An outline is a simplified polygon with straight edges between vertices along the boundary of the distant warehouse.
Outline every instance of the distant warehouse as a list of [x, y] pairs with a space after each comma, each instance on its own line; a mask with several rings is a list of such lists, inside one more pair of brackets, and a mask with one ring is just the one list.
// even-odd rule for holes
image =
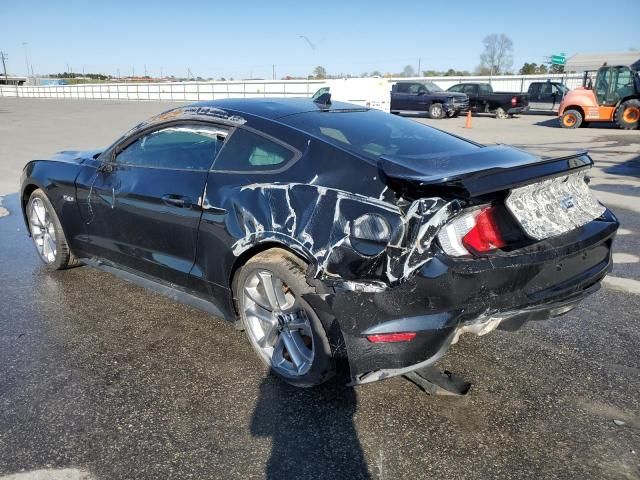
[[566, 61], [565, 68], [566, 72], [580, 72], [597, 70], [605, 63], [610, 66], [621, 65], [629, 66], [634, 70], [640, 70], [640, 51], [629, 51], [627, 52], [621, 52], [594, 54], [577, 53], [571, 57]]

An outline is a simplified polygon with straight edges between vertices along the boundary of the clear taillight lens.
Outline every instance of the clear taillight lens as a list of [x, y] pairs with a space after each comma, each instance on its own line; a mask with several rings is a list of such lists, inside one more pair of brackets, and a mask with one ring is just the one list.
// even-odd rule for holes
[[506, 245], [497, 222], [494, 207], [490, 206], [484, 206], [463, 213], [442, 228], [438, 235], [439, 243], [446, 254], [453, 256], [460, 256], [487, 252]]

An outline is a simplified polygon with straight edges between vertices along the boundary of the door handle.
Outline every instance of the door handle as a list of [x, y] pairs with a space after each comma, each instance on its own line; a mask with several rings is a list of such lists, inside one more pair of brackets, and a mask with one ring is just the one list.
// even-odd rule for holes
[[162, 195], [163, 202], [168, 205], [179, 208], [191, 208], [192, 203], [189, 197], [172, 194]]

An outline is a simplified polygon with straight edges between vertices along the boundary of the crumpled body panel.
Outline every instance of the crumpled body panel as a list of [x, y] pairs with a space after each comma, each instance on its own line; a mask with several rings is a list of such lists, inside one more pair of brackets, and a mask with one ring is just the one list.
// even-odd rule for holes
[[[231, 205], [224, 205], [229, 212], [227, 228], [238, 240], [232, 247], [236, 256], [257, 243], [269, 239], [284, 242], [312, 262], [312, 277], [349, 289], [382, 289], [402, 282], [431, 258], [431, 245], [441, 227], [461, 209], [458, 201], [447, 202], [439, 198], [421, 199], [409, 204], [405, 211], [399, 207], [386, 202], [338, 190], [302, 184], [249, 184], [232, 196]], [[352, 247], [352, 223], [365, 214], [378, 214], [389, 223], [392, 236], [388, 246], [376, 255], [363, 255]], [[250, 213], [243, 205], [257, 206]]]

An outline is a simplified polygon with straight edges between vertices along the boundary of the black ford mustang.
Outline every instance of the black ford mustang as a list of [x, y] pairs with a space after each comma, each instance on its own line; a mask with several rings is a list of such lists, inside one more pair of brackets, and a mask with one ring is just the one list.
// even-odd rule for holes
[[325, 95], [317, 99], [216, 100], [169, 110], [138, 125], [104, 151], [63, 151], [51, 159], [28, 162], [21, 179], [23, 213], [33, 240], [48, 269], [62, 269], [82, 263], [99, 267], [241, 324], [258, 356], [279, 376], [297, 386], [312, 386], [331, 378], [346, 364], [351, 383], [358, 384], [406, 373], [437, 361], [464, 331], [481, 335], [496, 328], [515, 329], [525, 321], [545, 319], [568, 311], [594, 290], [611, 267], [611, 246], [618, 224], [614, 215], [590, 196], [586, 174], [593, 161], [584, 153], [546, 160], [509, 147], [479, 145], [397, 116], [331, 101]]

